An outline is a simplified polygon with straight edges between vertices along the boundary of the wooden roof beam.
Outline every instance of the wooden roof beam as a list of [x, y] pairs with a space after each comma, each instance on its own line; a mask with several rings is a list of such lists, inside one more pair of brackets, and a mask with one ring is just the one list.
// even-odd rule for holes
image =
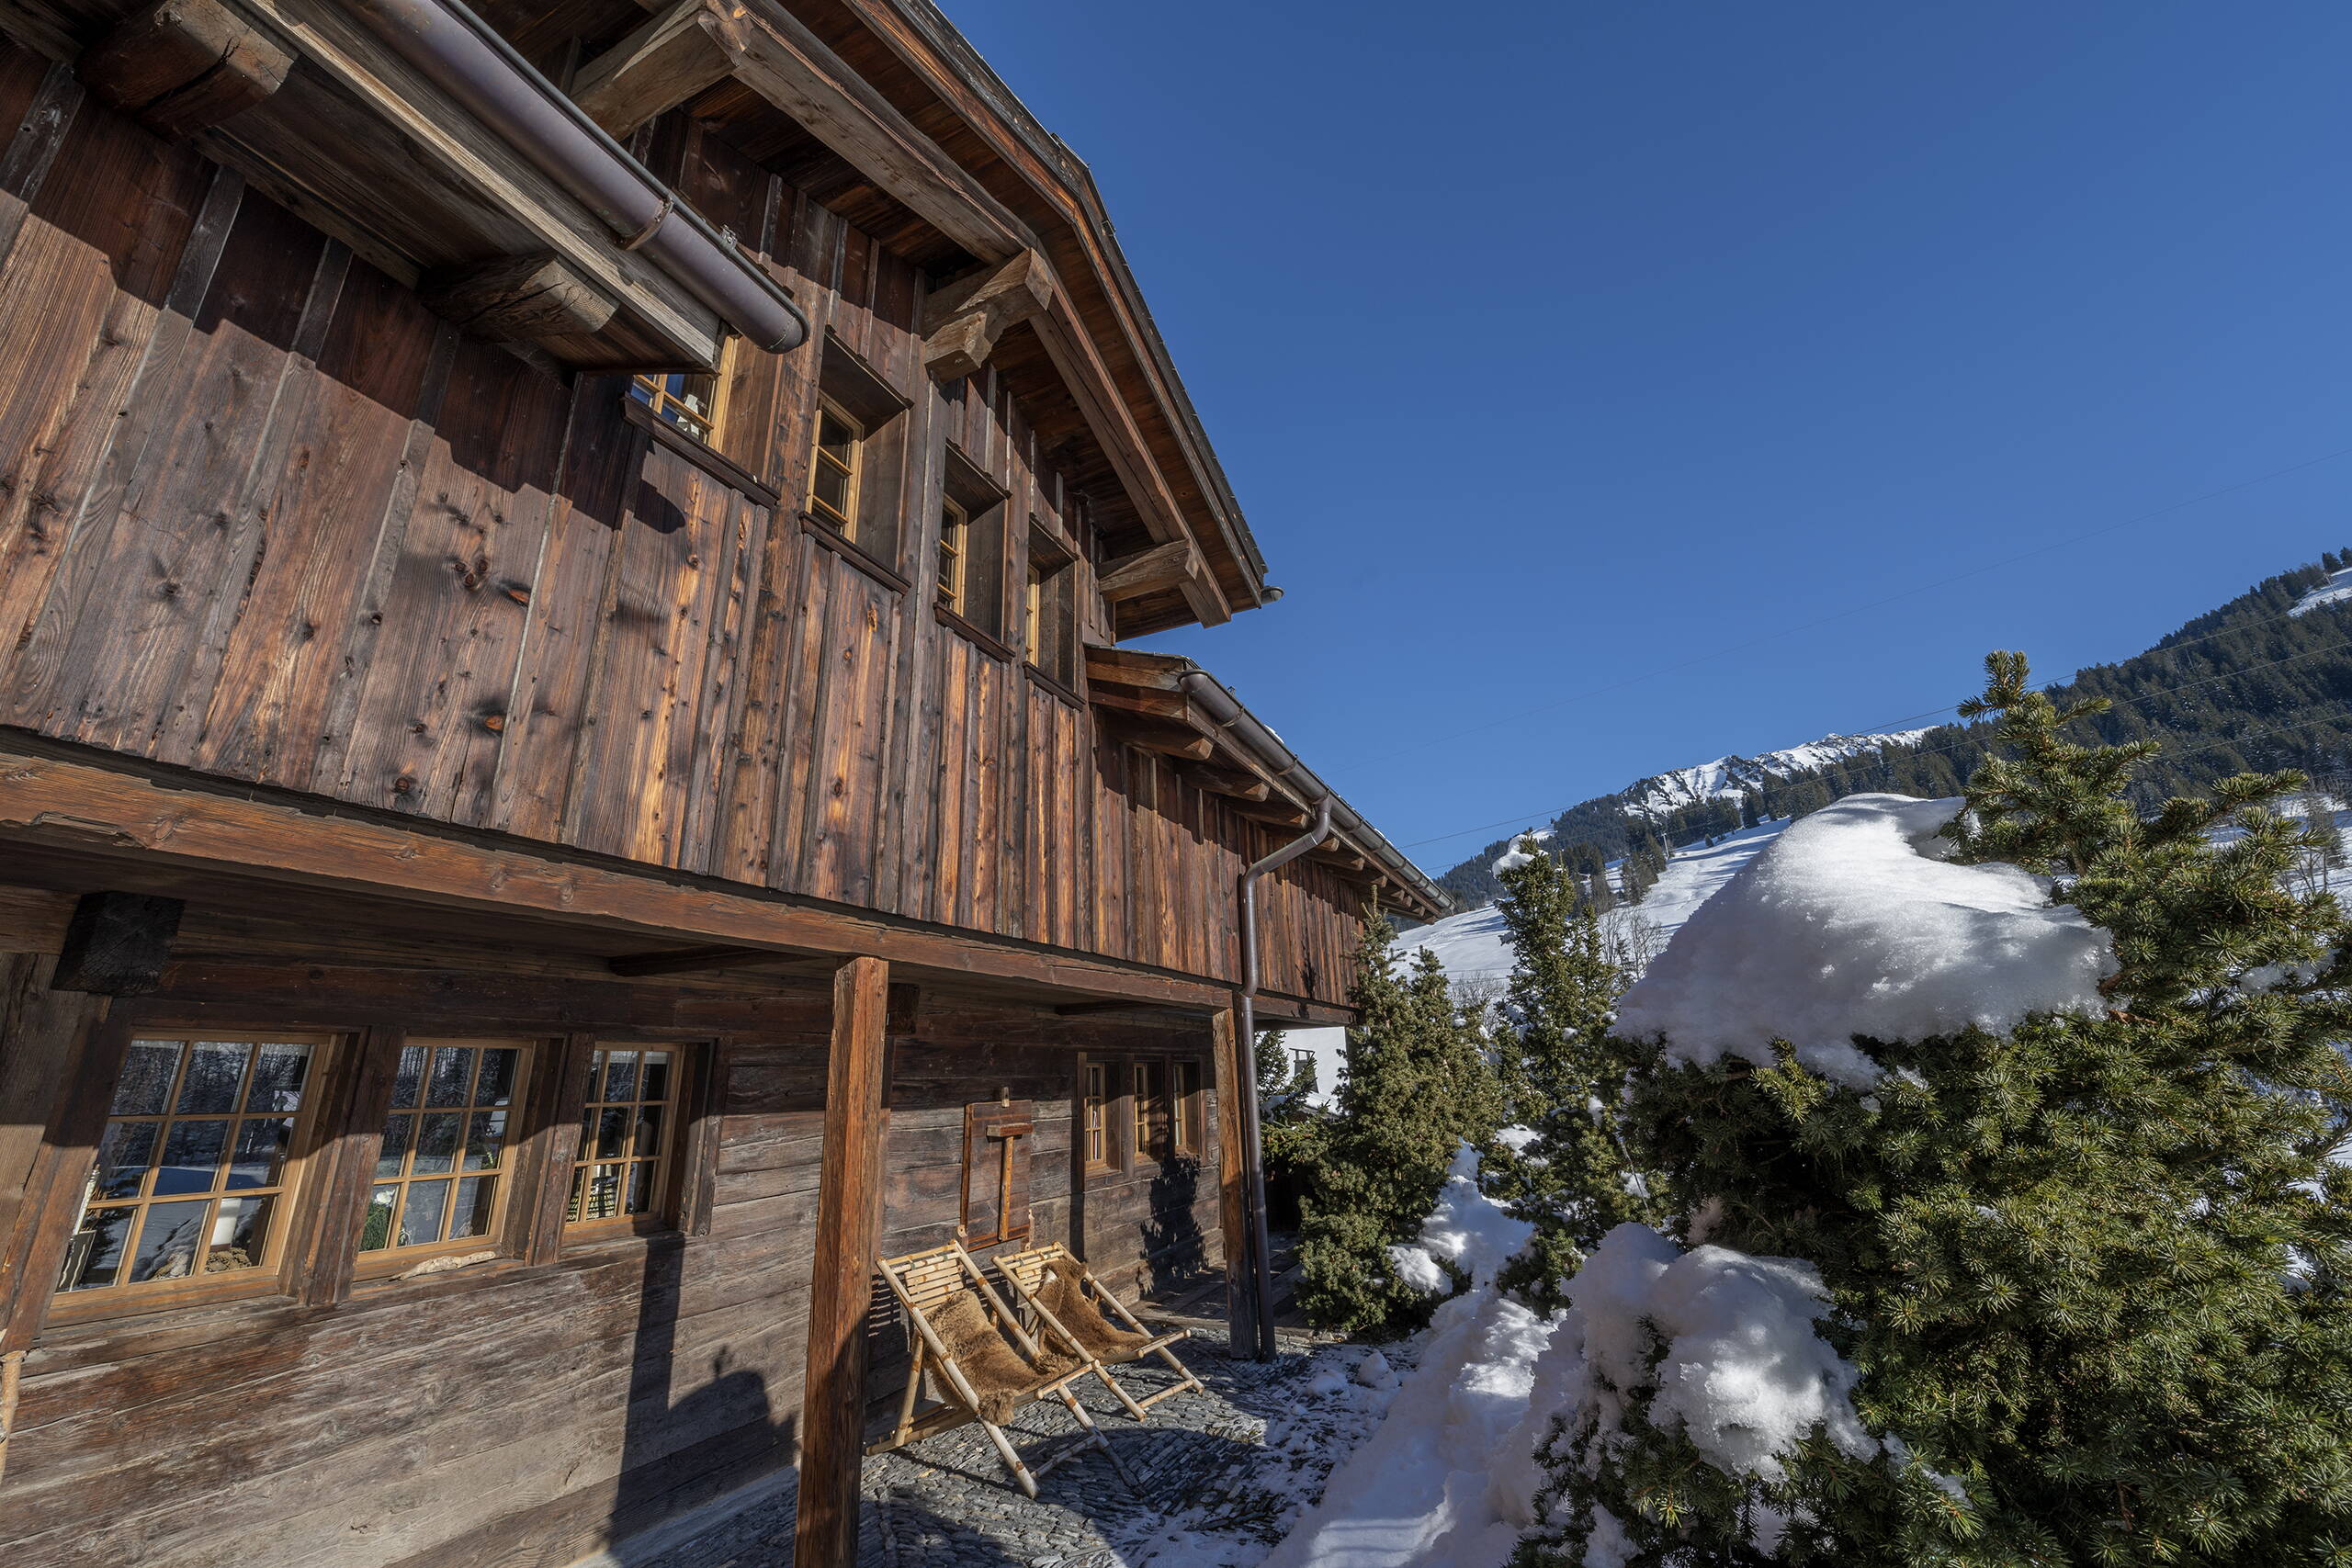
[[[1091, 334], [1045, 257], [1046, 246], [1037, 235], [775, 0], [741, 0], [742, 23], [725, 34], [735, 77], [791, 118], [889, 195], [981, 261], [1000, 266], [1025, 251], [1037, 253], [1038, 283], [1051, 288], [1050, 303], [1028, 320], [1155, 541], [1192, 538], [1192, 530]], [[1202, 569], [1181, 584], [1188, 608], [1204, 625], [1224, 624], [1232, 613], [1212, 574]]]
[[1135, 748], [1186, 761], [1206, 761], [1216, 750], [1212, 739], [1184, 725], [1107, 710], [1102, 716], [1105, 727], [1117, 739]]
[[76, 62], [76, 75], [104, 100], [136, 116], [151, 129], [169, 137], [187, 135], [221, 122], [272, 96], [281, 86], [293, 62], [293, 54], [270, 37], [223, 9], [215, 0], [159, 0], [123, 21]]
[[721, 40], [741, 11], [714, 0], [681, 0], [657, 14], [616, 45], [583, 65], [574, 78], [570, 96], [604, 130], [619, 141], [667, 110], [693, 99], [730, 73], [732, 62]]
[[1004, 330], [1049, 308], [1057, 289], [1050, 266], [1037, 252], [1024, 249], [995, 270], [955, 282], [933, 292], [925, 301], [922, 322], [926, 372], [943, 384], [976, 375], [985, 367]]

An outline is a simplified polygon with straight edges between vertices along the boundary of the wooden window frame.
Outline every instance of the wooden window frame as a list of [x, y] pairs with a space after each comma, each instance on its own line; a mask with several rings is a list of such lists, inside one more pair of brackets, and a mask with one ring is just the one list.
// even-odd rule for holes
[[[865, 464], [865, 448], [871, 434], [864, 421], [859, 420], [832, 397], [821, 394], [818, 397], [818, 415], [810, 433], [809, 465], [806, 506], [808, 515], [853, 544], [861, 544], [859, 516]], [[850, 430], [850, 462], [844, 467], [827, 456], [822, 439], [824, 422], [830, 416]], [[845, 510], [820, 500], [817, 491], [820, 473], [828, 461], [843, 468]]]
[[[733, 369], [732, 361], [738, 339], [730, 334], [721, 352], [717, 368], [708, 372], [649, 372], [631, 375], [624, 392], [681, 434], [716, 452], [721, 452]], [[663, 383], [674, 377], [687, 383], [701, 381], [708, 384], [708, 414], [695, 415], [679, 394], [671, 392]]]
[[1050, 682], [1057, 691], [1075, 697], [1079, 678], [1078, 582], [1075, 574], [1077, 557], [1033, 515], [1029, 521], [1026, 564], [1023, 574], [1022, 650], [1031, 671]]
[[1176, 1155], [1200, 1157], [1205, 1151], [1207, 1125], [1203, 1066], [1197, 1058], [1175, 1058], [1170, 1062], [1169, 1087], [1172, 1149]]
[[[1098, 1058], [1080, 1059], [1079, 1076], [1079, 1133], [1082, 1168], [1087, 1171], [1115, 1169], [1115, 1148], [1112, 1132], [1114, 1097], [1111, 1093], [1110, 1063]], [[1095, 1149], [1099, 1140], [1100, 1153]]]
[[[544, 1193], [556, 1214], [561, 1247], [625, 1236], [697, 1232], [707, 1218], [707, 1196], [698, 1203], [691, 1189], [710, 1161], [699, 1147], [708, 1141], [702, 1129], [713, 1119], [704, 1102], [707, 1060], [714, 1049], [707, 1043], [599, 1034], [575, 1038], [575, 1047], [566, 1053], [564, 1069], [573, 1077], [559, 1109], [569, 1112], [569, 1134], [551, 1168]], [[583, 1156], [580, 1143], [587, 1100], [585, 1079], [599, 1051], [668, 1051], [673, 1058], [673, 1091], [663, 1103], [669, 1111], [663, 1151], [650, 1161], [660, 1170], [654, 1200], [644, 1213], [571, 1219], [570, 1199], [575, 1173], [584, 1168], [617, 1162]], [[632, 1156], [619, 1163], [637, 1163]]]
[[[369, 1250], [361, 1247], [375, 1188], [388, 1184], [378, 1170], [383, 1134], [392, 1115], [424, 1116], [447, 1108], [393, 1106], [389, 1093], [366, 1160], [366, 1197], [358, 1213], [359, 1227], [351, 1238], [353, 1279], [361, 1281], [397, 1276], [435, 1258], [494, 1252], [506, 1257], [515, 1250], [515, 1216], [530, 1208], [536, 1195], [526, 1187], [537, 1174], [525, 1157], [526, 1147], [542, 1129], [533, 1122], [533, 1112], [544, 1098], [539, 1079], [552, 1053], [545, 1037], [474, 1035], [465, 1036], [407, 1034], [390, 1043], [389, 1055], [395, 1067], [403, 1049], [424, 1048], [428, 1083], [432, 1051], [436, 1048], [514, 1049], [520, 1052], [516, 1078], [506, 1105], [507, 1122], [501, 1163], [487, 1172], [412, 1175], [398, 1178], [403, 1189], [417, 1180], [447, 1180], [454, 1186], [468, 1174], [494, 1174], [498, 1184], [490, 1224], [481, 1234], [405, 1247], [389, 1247]], [[484, 1109], [469, 1103], [463, 1111], [469, 1118]], [[413, 1149], [403, 1156], [403, 1168], [413, 1162]]]
[[[69, 1209], [61, 1203], [40, 1217], [64, 1230], [55, 1262], [40, 1286], [49, 1299], [41, 1321], [64, 1325], [243, 1300], [283, 1297], [296, 1292], [311, 1250], [308, 1244], [322, 1185], [322, 1151], [341, 1132], [334, 1106], [344, 1097], [355, 1051], [352, 1030], [251, 1027], [170, 1015], [138, 1016], [131, 1013], [108, 1022], [107, 1039], [89, 1065], [107, 1069], [62, 1136], [82, 1145], [79, 1175], [67, 1190], [74, 1198]], [[96, 1160], [107, 1123], [119, 1120], [153, 1120], [160, 1124], [154, 1164], [141, 1187], [152, 1186], [153, 1168], [160, 1168], [162, 1124], [177, 1120], [243, 1120], [242, 1108], [217, 1117], [165, 1111], [154, 1117], [114, 1117], [109, 1110], [133, 1044], [141, 1040], [311, 1044], [315, 1049], [279, 1183], [264, 1259], [252, 1269], [74, 1291], [59, 1288], [62, 1271], [96, 1176]], [[230, 1193], [224, 1186], [205, 1195], [215, 1202]], [[249, 1092], [250, 1063], [237, 1098]], [[176, 1077], [164, 1100], [169, 1106], [180, 1084]], [[150, 1194], [138, 1206], [150, 1208], [158, 1201]], [[160, 1201], [193, 1200], [169, 1195]]]
[[[1136, 1056], [1129, 1064], [1131, 1137], [1137, 1163], [1147, 1158], [1164, 1160], [1171, 1155], [1172, 1130], [1167, 1122], [1169, 1078], [1166, 1059], [1155, 1056]], [[1158, 1081], [1156, 1089], [1149, 1086], [1156, 1074]]]
[[940, 504], [939, 536], [936, 547], [938, 564], [936, 581], [939, 603], [959, 616], [964, 616], [969, 562], [971, 521], [969, 511], [951, 496], [943, 496]]

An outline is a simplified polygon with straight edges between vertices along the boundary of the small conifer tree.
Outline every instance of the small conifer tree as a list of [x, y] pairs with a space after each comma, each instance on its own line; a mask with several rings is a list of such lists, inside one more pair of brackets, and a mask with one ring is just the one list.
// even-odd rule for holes
[[1527, 858], [1500, 874], [1505, 891], [1497, 905], [1515, 955], [1495, 1043], [1510, 1093], [1510, 1120], [1533, 1135], [1520, 1147], [1500, 1146], [1482, 1164], [1484, 1188], [1537, 1230], [1534, 1240], [1503, 1272], [1500, 1282], [1544, 1306], [1557, 1304], [1557, 1287], [1580, 1267], [1587, 1250], [1618, 1223], [1654, 1217], [1647, 1188], [1618, 1128], [1621, 1096], [1637, 1048], [1611, 1036], [1623, 976], [1609, 954], [1595, 908], [1577, 899], [1577, 878], [1542, 849], [1529, 845]]
[[[1871, 1432], [1907, 1443], [1864, 1461], [1812, 1439], [1773, 1481], [1732, 1477], [1702, 1461], [1682, 1433], [1628, 1420], [1622, 1439], [1570, 1421], [1548, 1446], [1553, 1527], [1521, 1543], [1524, 1563], [1581, 1563], [1598, 1505], [1625, 1529], [1610, 1560], [1637, 1566], [1799, 1562], [1910, 1565], [2342, 1564], [2352, 1558], [2352, 1168], [2334, 1164], [2352, 1102], [2352, 929], [2331, 894], [2296, 892], [2289, 873], [2312, 846], [2304, 827], [2267, 807], [2301, 783], [2294, 775], [2239, 776], [2142, 819], [2124, 796], [2148, 746], [2082, 747], [2062, 733], [2102, 705], [2057, 705], [2030, 686], [2022, 656], [1994, 655], [1987, 693], [1962, 712], [1997, 715], [2004, 754], [1977, 769], [1951, 836], [1957, 861], [2010, 863], [2055, 878], [2053, 897], [2110, 933], [2118, 961], [2102, 1015], [2033, 1015], [2004, 1036], [1972, 1028], [1936, 1040], [1858, 1042], [1892, 1075], [1867, 1095], [1808, 1072], [1784, 1044], [1770, 1069], [1737, 1059], [1655, 1072], [1637, 1097], [1634, 1122], [1679, 1200], [1706, 1214], [1713, 1242], [1816, 1264], [1836, 1307], [1822, 1331], [1860, 1372], [1853, 1404]], [[1753, 1530], [1765, 1511], [1786, 1527], [1766, 1558]]]
[[1337, 1114], [1321, 1127], [1315, 1182], [1302, 1199], [1298, 1300], [1310, 1323], [1345, 1332], [1409, 1329], [1431, 1308], [1430, 1298], [1397, 1280], [1386, 1248], [1411, 1240], [1432, 1208], [1459, 1143], [1487, 1146], [1501, 1121], [1502, 1098], [1496, 1074], [1479, 1049], [1477, 1032], [1456, 1008], [1443, 970], [1425, 949], [1408, 975], [1396, 974], [1391, 927], [1374, 912], [1364, 920], [1351, 998], [1360, 1021], [1347, 1032], [1346, 1066], [1338, 1092]]

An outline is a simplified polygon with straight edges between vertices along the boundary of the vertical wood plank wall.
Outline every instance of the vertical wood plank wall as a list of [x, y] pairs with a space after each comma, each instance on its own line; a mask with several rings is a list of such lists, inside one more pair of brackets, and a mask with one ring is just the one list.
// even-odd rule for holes
[[[15, 138], [0, 206], [0, 723], [170, 764], [952, 925], [1225, 979], [1238, 968], [1232, 881], [1273, 835], [1181, 779], [1164, 760], [1109, 742], [1080, 708], [933, 619], [928, 571], [936, 509], [910, 507], [903, 593], [810, 537], [798, 522], [819, 350], [738, 355], [728, 441], [786, 501], [779, 509], [673, 452], [623, 415], [624, 380], [583, 376], [570, 386], [430, 316], [411, 293], [180, 144], [163, 143], [10, 45], [0, 49], [0, 109]], [[759, 241], [813, 321], [910, 400], [909, 493], [935, 495], [948, 440], [1009, 493], [1008, 526], [1023, 550], [1030, 514], [1057, 527], [1070, 505], [1022, 412], [991, 373], [944, 390], [922, 375], [913, 328], [923, 276], [860, 231], [718, 141], [663, 125], [653, 148], [707, 216]], [[1264, 889], [1269, 990], [1339, 1001], [1361, 895], [1327, 867], [1296, 862]], [[53, 160], [32, 156], [52, 121], [30, 111], [44, 92], [71, 107]], [[1102, 640], [1102, 609], [1082, 560], [1088, 637]]]

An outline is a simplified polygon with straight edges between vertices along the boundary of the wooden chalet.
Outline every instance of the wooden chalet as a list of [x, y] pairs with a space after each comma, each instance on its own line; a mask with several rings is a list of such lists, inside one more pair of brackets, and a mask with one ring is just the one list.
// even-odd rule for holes
[[[1443, 897], [1204, 671], [1121, 641], [1261, 606], [1277, 593], [1136, 288], [1084, 165], [1035, 122], [926, 0], [0, 0], [0, 1562], [16, 1568], [561, 1565], [797, 1474], [803, 1568], [850, 1562], [865, 1414], [894, 1403], [904, 1345], [873, 1298], [873, 1258], [960, 1237], [983, 1259], [1002, 1242], [1063, 1241], [1126, 1291], [1218, 1269], [1248, 1251], [1246, 1017], [1343, 1022], [1350, 949], [1366, 901], [1429, 917]], [[1292, 847], [1256, 884], [1257, 990], [1245, 995], [1242, 873]]]

